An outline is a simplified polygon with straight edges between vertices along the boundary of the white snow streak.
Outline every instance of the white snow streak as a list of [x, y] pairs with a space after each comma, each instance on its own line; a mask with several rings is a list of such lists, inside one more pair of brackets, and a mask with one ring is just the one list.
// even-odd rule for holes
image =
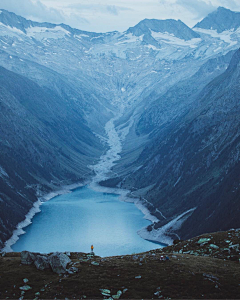
[[108, 175], [111, 170], [111, 169], [115, 164], [114, 162], [120, 159], [122, 157], [118, 154], [122, 151], [122, 144], [119, 136], [115, 128], [114, 121], [115, 121], [120, 118], [122, 114], [120, 112], [120, 114], [113, 118], [108, 121], [105, 126], [105, 130], [107, 137], [107, 142], [109, 146], [109, 150], [104, 154], [100, 157], [100, 160], [98, 164], [89, 166], [95, 172], [96, 176], [93, 178], [92, 183], [93, 185], [103, 180], [105, 180], [109, 177]]
[[162, 41], [162, 42], [179, 46], [187, 46], [192, 48], [196, 48], [197, 46], [195, 45], [199, 43], [202, 41], [201, 38], [194, 38], [190, 40], [186, 40], [188, 41], [175, 37], [173, 34], [166, 33], [168, 32], [164, 33], [152, 31], [151, 32], [152, 37], [158, 41]]
[[6, 242], [4, 248], [1, 250], [4, 252], [12, 252], [11, 246], [15, 244], [19, 238], [19, 236], [25, 233], [26, 232], [22, 229], [32, 223], [32, 221], [31, 221], [35, 214], [41, 211], [40, 208], [42, 202], [39, 200], [33, 204], [33, 206], [25, 217], [25, 220], [21, 222], [17, 225], [17, 228], [13, 233], [12, 237], [7, 241]]
[[27, 35], [27, 36], [32, 37], [33, 37], [39, 40], [51, 38], [54, 39], [64, 38], [67, 34], [68, 37], [70, 34], [71, 33], [60, 26], [57, 26], [53, 28], [39, 27], [31, 27], [26, 29]]
[[234, 31], [234, 29], [223, 31], [222, 33], [218, 33], [217, 30], [212, 30], [206, 29], [196, 28], [194, 29], [197, 33], [198, 32], [209, 35], [214, 38], [217, 38], [229, 44], [229, 47], [232, 46], [236, 45], [238, 42], [231, 39], [232, 34], [236, 33], [236, 31]]
[[37, 213], [41, 212], [40, 206], [41, 206], [43, 202], [47, 201], [59, 195], [67, 194], [68, 193], [72, 190], [85, 185], [85, 183], [77, 183], [79, 184], [74, 184], [66, 186], [63, 186], [61, 190], [49, 193], [44, 196], [40, 197], [33, 205], [33, 206], [29, 211], [25, 217], [25, 220], [19, 223], [13, 233], [10, 239], [6, 241], [3, 249], [0, 250], [3, 252], [11, 252], [13, 251], [11, 247], [12, 246], [16, 243], [19, 238], [20, 235], [25, 234], [25, 231], [22, 229], [24, 228], [31, 224], [33, 218]]
[[131, 33], [129, 34], [124, 35], [124, 40], [119, 42], [115, 43], [115, 45], [119, 45], [129, 43], [134, 43], [140, 41], [144, 40], [143, 39], [143, 35], [142, 35], [138, 37], [139, 36], [135, 36]]
[[138, 233], [142, 238], [158, 242], [160, 242], [168, 244], [172, 244], [172, 238], [166, 235], [169, 232], [173, 233], [174, 231], [179, 229], [187, 218], [189, 213], [193, 212], [196, 208], [196, 207], [185, 212], [178, 216], [168, 223], [162, 227], [158, 229], [150, 231], [149, 231], [145, 228], [141, 229]]
[[1, 178], [5, 177], [9, 177], [5, 170], [0, 166], [0, 177], [3, 177]]

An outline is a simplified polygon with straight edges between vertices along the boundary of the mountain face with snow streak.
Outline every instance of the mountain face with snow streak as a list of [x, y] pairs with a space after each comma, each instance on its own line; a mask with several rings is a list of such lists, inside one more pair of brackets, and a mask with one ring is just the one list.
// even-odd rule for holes
[[[18, 222], [24, 219], [24, 216], [38, 196], [49, 190], [59, 188], [63, 179], [68, 179], [67, 183], [72, 183], [80, 179], [90, 178], [93, 169], [89, 167], [96, 164], [104, 149], [108, 150], [105, 126], [113, 117], [116, 131], [119, 137], [119, 148], [123, 151], [117, 155], [120, 159], [114, 163], [113, 172], [107, 176], [119, 175], [113, 182], [128, 188], [136, 188], [153, 206], [155, 210], [163, 211], [169, 222], [185, 211], [197, 211], [203, 216], [204, 205], [193, 201], [191, 191], [195, 186], [199, 174], [204, 178], [208, 178], [208, 169], [196, 154], [200, 152], [202, 145], [199, 141], [195, 143], [195, 132], [203, 139], [202, 132], [209, 138], [207, 142], [217, 137], [220, 132], [214, 131], [214, 137], [210, 133], [214, 127], [210, 121], [205, 125], [200, 122], [202, 114], [195, 116], [199, 122], [193, 123], [193, 112], [204, 112], [205, 101], [201, 100], [203, 95], [211, 94], [210, 102], [214, 104], [217, 87], [211, 90], [207, 88], [215, 78], [224, 78], [230, 76], [228, 69], [232, 56], [240, 46], [240, 26], [237, 13], [220, 8], [192, 29], [180, 21], [170, 20], [145, 20], [123, 32], [93, 33], [75, 29], [63, 24], [40, 23], [27, 20], [5, 10], [0, 10], [0, 64], [1, 112], [0, 125], [2, 129], [0, 139], [0, 174], [1, 187], [0, 192], [0, 211], [5, 213], [1, 215], [0, 230], [1, 246]], [[213, 144], [206, 158], [214, 175], [212, 161], [220, 163]], [[228, 111], [225, 125], [227, 130], [221, 129], [221, 142], [224, 146], [224, 136], [232, 136], [227, 120], [232, 117]], [[207, 200], [219, 194], [220, 189], [214, 188], [215, 194], [207, 194], [208, 182], [201, 181], [201, 186], [207, 187], [202, 194]], [[195, 172], [187, 162], [189, 152], [196, 159], [192, 164], [196, 170], [201, 169], [201, 173]], [[227, 103], [225, 98], [216, 108], [215, 115], [220, 114]], [[227, 183], [228, 177], [215, 177], [216, 181], [212, 181], [217, 188], [217, 180]], [[191, 235], [203, 231], [195, 224], [192, 228]], [[230, 174], [232, 166], [229, 156], [225, 167]], [[195, 181], [188, 181], [189, 172], [193, 172]], [[187, 236], [184, 228], [177, 233], [181, 236]], [[184, 142], [188, 136], [190, 140], [185, 149]], [[192, 136], [191, 126], [198, 127]], [[209, 228], [215, 217], [209, 217]], [[157, 226], [163, 226], [161, 216], [157, 214], [161, 222]], [[218, 85], [222, 86], [222, 81], [218, 79]], [[224, 89], [219, 89], [219, 93], [225, 93]], [[232, 128], [237, 127], [230, 121]], [[215, 153], [213, 159], [209, 153]], [[235, 151], [232, 156], [237, 157]], [[189, 216], [188, 222], [193, 219]], [[191, 130], [184, 127], [188, 125]]]
[[179, 20], [177, 21], [172, 19], [164, 20], [149, 19], [145, 19], [139, 23], [135, 26], [128, 29], [126, 33], [128, 34], [131, 33], [136, 36], [139, 36], [147, 34], [151, 34], [152, 31], [158, 33], [166, 33], [186, 41], [195, 38], [199, 38], [200, 36], [187, 26], [181, 21]]
[[234, 12], [230, 10], [223, 7], [219, 7], [217, 10], [210, 14], [200, 22], [195, 25], [194, 28], [199, 28], [203, 29], [216, 30], [218, 34], [228, 30], [236, 31], [240, 26], [240, 12]]
[[[139, 166], [135, 172], [124, 178], [120, 185], [126, 188], [133, 186], [137, 189], [142, 189], [144, 198], [148, 200], [161, 211], [165, 219], [157, 211], [153, 211], [160, 220], [159, 224], [154, 224], [153, 229], [157, 229], [174, 219], [173, 216], [178, 216], [192, 209], [191, 216], [184, 222], [182, 228], [177, 228], [173, 233], [170, 229], [168, 234], [174, 238], [176, 233], [184, 238], [200, 234], [200, 232], [208, 232], [220, 230], [229, 227], [239, 227], [239, 212], [240, 208], [239, 199], [240, 191], [239, 182], [240, 176], [239, 172], [240, 158], [239, 154], [240, 140], [240, 122], [238, 117], [240, 108], [239, 101], [240, 49], [233, 56], [226, 71], [212, 80], [204, 88], [199, 88], [198, 93], [194, 93], [191, 80], [189, 88], [186, 81], [181, 84], [186, 87], [182, 92], [187, 98], [190, 87], [193, 103], [186, 102], [185, 110], [181, 112], [181, 103], [184, 99], [180, 92], [180, 99], [176, 98], [174, 89], [170, 89], [154, 107], [146, 112], [144, 118], [138, 126], [144, 127], [142, 123], [151, 121], [151, 141], [143, 151], [135, 164]], [[169, 94], [171, 94], [174, 107], [178, 111], [168, 123], [165, 118], [165, 111], [171, 104]], [[230, 56], [221, 59], [225, 67], [230, 58]], [[220, 65], [220, 60], [212, 62], [212, 66]], [[201, 74], [196, 74], [201, 84]], [[160, 122], [153, 125], [153, 121]]]

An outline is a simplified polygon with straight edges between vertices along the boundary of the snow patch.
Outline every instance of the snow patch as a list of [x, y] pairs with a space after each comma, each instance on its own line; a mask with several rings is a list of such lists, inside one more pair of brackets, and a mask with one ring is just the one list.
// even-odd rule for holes
[[192, 213], [196, 208], [196, 207], [191, 209], [184, 212], [162, 227], [158, 229], [150, 231], [148, 231], [146, 227], [138, 231], [138, 233], [142, 238], [147, 239], [153, 241], [164, 243], [170, 245], [172, 244], [173, 240], [170, 236], [166, 235], [170, 232], [173, 233], [180, 228], [191, 212]]
[[104, 37], [103, 35], [100, 36], [91, 38], [90, 40], [93, 41], [91, 40], [98, 39]]
[[195, 28], [194, 31], [205, 34], [209, 35], [214, 38], [217, 38], [229, 44], [229, 47], [232, 46], [236, 45], [239, 42], [231, 40], [231, 36], [237, 31], [234, 31], [234, 29], [223, 31], [222, 33], [218, 33], [217, 30], [212, 30], [199, 28]]
[[159, 51], [162, 49], [159, 49], [156, 47], [152, 45], [148, 45], [144, 46], [155, 51]]
[[0, 22], [0, 26], [6, 29], [8, 29], [8, 31], [5, 31], [1, 29], [0, 32], [2, 36], [6, 34], [7, 35], [9, 35], [11, 32], [13, 35], [17, 33], [18, 34], [24, 35], [23, 34], [25, 33], [23, 32], [19, 29], [15, 27], [12, 27], [8, 25], [6, 25]]
[[140, 37], [136, 36], [135, 36], [131, 33], [125, 35], [124, 36], [122, 39], [124, 39], [124, 40], [114, 44], [115, 45], [119, 45], [129, 43], [134, 43], [140, 41], [144, 40], [143, 39], [143, 36], [145, 35], [138, 36]]
[[79, 34], [81, 35], [74, 35], [74, 38], [78, 40], [78, 41], [82, 41], [82, 38], [89, 38], [89, 36], [84, 34]]
[[27, 36], [29, 37], [33, 37], [38, 40], [47, 39], [49, 38], [54, 39], [60, 39], [70, 35], [70, 32], [66, 30], [60, 26], [57, 26], [53, 28], [41, 27], [31, 27], [27, 28]]
[[9, 178], [9, 176], [5, 170], [0, 166], [0, 176], [1, 178], [5, 177]]
[[22, 229], [25, 227], [31, 224], [33, 222], [31, 221], [35, 214], [41, 211], [40, 208], [42, 202], [39, 200], [33, 204], [33, 206], [25, 217], [25, 220], [21, 222], [17, 225], [17, 229], [15, 230], [14, 231], [12, 236], [9, 240], [5, 242], [5, 245], [3, 249], [1, 250], [4, 252], [12, 252], [11, 246], [15, 244], [19, 238], [19, 236], [25, 233], [26, 232]]
[[151, 30], [151, 33], [152, 37], [158, 41], [165, 42], [163, 43], [171, 44], [179, 46], [183, 46], [192, 48], [196, 48], [198, 43], [199, 44], [202, 41], [201, 38], [194, 38], [190, 40], [187, 41], [176, 37], [172, 34], [170, 34], [166, 32], [165, 33], [157, 32]]

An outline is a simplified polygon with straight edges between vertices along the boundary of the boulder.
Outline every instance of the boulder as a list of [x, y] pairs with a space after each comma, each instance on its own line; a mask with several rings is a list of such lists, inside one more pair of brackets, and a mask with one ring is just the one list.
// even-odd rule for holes
[[78, 268], [74, 267], [70, 267], [72, 268], [67, 269], [68, 274], [73, 274], [78, 272]]
[[37, 269], [42, 270], [49, 268], [50, 268], [50, 265], [48, 261], [48, 257], [43, 255], [37, 255], [34, 261], [34, 263]]
[[48, 259], [50, 265], [53, 271], [54, 272], [59, 274], [64, 273], [66, 273], [66, 270], [67, 264], [71, 262], [71, 260], [66, 254], [57, 252], [52, 254], [51, 254]]
[[214, 244], [211, 244], [208, 246], [214, 249], [219, 249], [219, 246], [218, 246]]
[[201, 238], [200, 240], [199, 238], [198, 244], [203, 244], [207, 243], [212, 239], [210, 238]]
[[33, 263], [37, 254], [26, 251], [22, 251], [21, 254], [21, 263], [24, 264], [29, 265]]
[[18, 288], [23, 291], [27, 291], [33, 288], [28, 285], [25, 285], [21, 287]]

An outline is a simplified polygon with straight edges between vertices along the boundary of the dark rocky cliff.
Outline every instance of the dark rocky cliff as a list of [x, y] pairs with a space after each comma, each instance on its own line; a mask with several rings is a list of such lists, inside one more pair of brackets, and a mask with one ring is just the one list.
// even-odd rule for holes
[[61, 185], [79, 182], [88, 177], [87, 173], [91, 172], [87, 167], [94, 159], [99, 157], [102, 150], [102, 145], [88, 127], [83, 118], [83, 112], [77, 103], [61, 97], [50, 90], [39, 86], [27, 78], [20, 76], [1, 67], [0, 72], [0, 182], [1, 189], [0, 200], [0, 248], [18, 223], [23, 220], [25, 215], [31, 207], [37, 196], [52, 189], [60, 188]]
[[[239, 219], [240, 203], [240, 187], [239, 183], [240, 177], [239, 169], [240, 165], [240, 91], [239, 87], [240, 75], [240, 49], [234, 55], [227, 70], [207, 85], [197, 97], [191, 110], [175, 119], [169, 126], [158, 127], [156, 124], [152, 136], [152, 140], [142, 153], [137, 164], [143, 166], [125, 179], [121, 184], [129, 188], [133, 186], [140, 189], [155, 184], [150, 190], [144, 196], [156, 207], [162, 211], [169, 221], [174, 217], [187, 210], [196, 207], [196, 209], [178, 232], [181, 237], [186, 238], [206, 232], [240, 227]], [[160, 227], [161, 223], [155, 227]]]

